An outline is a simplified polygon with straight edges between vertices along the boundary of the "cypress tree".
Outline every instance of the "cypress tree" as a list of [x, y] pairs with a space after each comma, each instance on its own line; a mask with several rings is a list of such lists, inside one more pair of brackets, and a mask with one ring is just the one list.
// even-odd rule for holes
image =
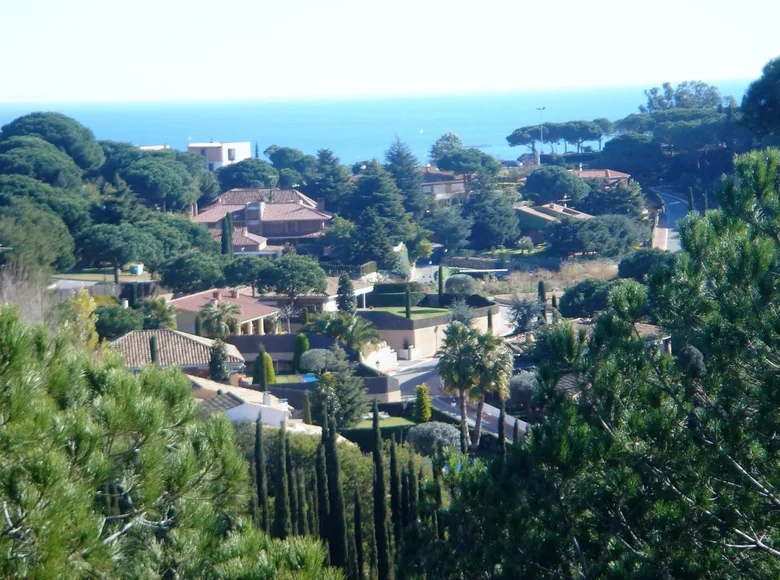
[[292, 534], [298, 535], [299, 511], [297, 486], [297, 473], [292, 460], [290, 438], [287, 434], [286, 451], [286, 464], [288, 492], [290, 500], [290, 515]]
[[406, 288], [405, 313], [407, 319], [411, 319], [412, 315], [411, 314], [411, 294], [409, 285], [407, 284]]
[[296, 338], [292, 363], [293, 371], [300, 372], [300, 363], [301, 357], [305, 352], [309, 350], [309, 341], [305, 333], [299, 333]]
[[317, 447], [316, 466], [316, 479], [319, 531], [319, 535], [322, 540], [326, 541], [328, 537], [329, 523], [329, 507], [328, 484], [324, 444], [320, 442]]
[[265, 369], [266, 381], [267, 385], [271, 385], [276, 383], [276, 379], [275, 372], [271, 356], [268, 352], [264, 352], [264, 365]]
[[195, 328], [194, 326], [195, 335], [199, 336], [203, 336], [202, 320], [200, 316], [201, 315], [196, 315], [195, 322]]
[[279, 475], [277, 480], [274, 513], [274, 536], [283, 540], [292, 534], [292, 526], [290, 510], [290, 501], [287, 474], [287, 439], [286, 422], [282, 422], [279, 435], [280, 439], [280, 448]]
[[308, 533], [314, 536], [317, 536], [319, 532], [319, 509], [316, 485], [316, 471], [315, 473], [314, 484], [313, 488], [309, 486], [306, 487], [307, 503], [309, 507], [308, 514]]
[[520, 430], [519, 421], [520, 420], [516, 419], [514, 424], [513, 437], [513, 444], [516, 445], [519, 443], [520, 439]]
[[217, 339], [211, 349], [211, 358], [209, 364], [209, 374], [212, 381], [223, 382], [228, 381], [230, 372], [227, 352], [224, 343]]
[[415, 388], [416, 394], [413, 416], [414, 421], [418, 423], [428, 422], [430, 420], [432, 412], [432, 406], [429, 389], [426, 383], [422, 383]]
[[302, 321], [304, 325], [309, 324], [310, 320], [310, 314], [308, 308], [309, 307], [304, 306], [302, 310]]
[[264, 347], [261, 343], [260, 345], [258, 353], [253, 364], [253, 376], [252, 383], [258, 386], [260, 391], [266, 391], [268, 387], [267, 376], [265, 368], [265, 351]]
[[263, 426], [261, 414], [259, 414], [256, 421], [254, 457], [255, 477], [257, 485], [257, 502], [259, 514], [260, 528], [268, 533], [270, 525], [269, 506], [267, 484], [267, 479], [263, 433]]
[[443, 307], [444, 285], [444, 269], [442, 264], [440, 263], [438, 267], [438, 293], [439, 307]]
[[258, 513], [257, 492], [256, 470], [253, 459], [250, 463], [250, 489], [251, 491], [248, 509], [251, 520], [256, 523], [258, 522]]
[[432, 464], [432, 470], [434, 486], [434, 500], [436, 508], [438, 509], [442, 507], [442, 494], [440, 476], [440, 471], [441, 467], [439, 463], [441, 457], [437, 454], [434, 458]]
[[558, 303], [557, 296], [554, 294], [553, 293], [551, 300], [551, 306], [553, 310], [557, 310], [558, 308]]
[[[409, 524], [410, 500], [409, 474], [405, 469], [401, 475], [401, 502], [400, 527], [405, 529]], [[396, 557], [400, 553], [401, 545], [401, 533], [399, 532], [396, 539]]]
[[150, 355], [152, 364], [157, 365], [159, 364], [158, 348], [157, 341], [157, 336], [151, 336], [149, 340], [150, 351]]
[[364, 557], [362, 527], [362, 517], [361, 512], [360, 497], [357, 490], [355, 490], [354, 497], [354, 530], [355, 548], [357, 571], [357, 580], [365, 580], [365, 574], [364, 567], [365, 566]]
[[691, 186], [688, 189], [688, 198], [689, 212], [691, 212], [695, 211], [695, 207], [693, 190]]
[[373, 402], [373, 425], [375, 444], [373, 452], [374, 458], [375, 475], [374, 488], [374, 523], [377, 551], [377, 571], [379, 580], [391, 580], [391, 561], [389, 549], [386, 524], [387, 520], [386, 488], [385, 481], [383, 449], [379, 420], [377, 401]]
[[502, 468], [506, 462], [507, 445], [506, 447], [505, 421], [506, 419], [505, 404], [504, 399], [500, 399], [500, 410], [498, 430], [501, 459]]
[[357, 561], [355, 539], [353, 533], [348, 532], [347, 537], [347, 563], [346, 568], [347, 574], [347, 578], [354, 580], [358, 577]]
[[130, 298], [129, 303], [132, 308], [137, 308], [139, 304], [138, 295], [138, 283], [133, 283], [130, 287]]
[[708, 193], [706, 190], [702, 192], [702, 213], [706, 213], [709, 209], [708, 204]]
[[227, 217], [225, 217], [220, 221], [221, 231], [221, 253], [224, 255], [231, 255], [232, 251], [232, 248], [228, 223]]
[[396, 553], [398, 553], [402, 534], [402, 489], [401, 472], [398, 460], [397, 446], [395, 439], [391, 439], [390, 446], [390, 493], [391, 519], [394, 530]]
[[305, 477], [302, 470], [299, 467], [296, 472], [298, 521], [297, 522], [298, 531], [299, 535], [306, 535], [309, 531], [307, 524], [307, 515], [310, 511], [307, 505], [305, 489]]
[[546, 305], [546, 300], [547, 302], [545, 285], [543, 280], [538, 280], [537, 291], [538, 301], [544, 308]]
[[357, 300], [352, 282], [350, 278], [346, 273], [342, 273], [339, 277], [338, 282], [337, 305], [339, 311], [354, 314], [357, 310]]
[[345, 507], [340, 468], [340, 461], [336, 444], [337, 432], [335, 418], [330, 416], [328, 422], [328, 442], [326, 450], [327, 473], [328, 477], [330, 506], [329, 539], [330, 561], [332, 566], [344, 567], [347, 562], [347, 537]]
[[231, 212], [227, 212], [225, 217], [228, 227], [228, 234], [231, 240], [231, 246], [232, 248], [232, 244], [233, 226], [234, 228], [233, 219], [233, 215]]
[[303, 400], [302, 419], [304, 424], [312, 425], [311, 406], [309, 393], [305, 391]]
[[492, 310], [488, 309], [487, 314], [487, 330], [490, 332], [494, 331], [493, 330], [493, 317]]
[[409, 461], [408, 476], [409, 482], [408, 519], [410, 525], [414, 524], [417, 520], [420, 500], [419, 486], [421, 482], [416, 473], [412, 457], [410, 454]]

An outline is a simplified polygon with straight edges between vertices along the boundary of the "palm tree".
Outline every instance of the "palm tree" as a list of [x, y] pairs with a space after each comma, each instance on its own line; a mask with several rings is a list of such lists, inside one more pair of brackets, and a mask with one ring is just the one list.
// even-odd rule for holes
[[154, 299], [150, 299], [143, 303], [142, 308], [144, 315], [144, 329], [150, 330], [153, 329], [175, 329], [177, 326], [176, 315], [177, 311], [175, 307], [168, 305], [164, 297]]
[[442, 389], [446, 392], [457, 395], [459, 400], [461, 420], [461, 452], [466, 453], [469, 439], [467, 417], [467, 396], [478, 383], [480, 376], [478, 368], [478, 349], [479, 345], [478, 332], [458, 321], [454, 321], [445, 330], [443, 343], [436, 356], [440, 357], [437, 369], [442, 381]]
[[216, 302], [210, 301], [201, 309], [201, 315], [204, 329], [211, 338], [221, 338], [227, 336], [230, 332], [231, 326], [237, 323], [236, 315], [240, 314], [241, 310], [239, 305], [233, 303], [221, 301]]
[[482, 426], [482, 414], [486, 394], [497, 394], [503, 401], [509, 397], [509, 385], [513, 372], [514, 366], [512, 356], [504, 344], [502, 339], [489, 332], [484, 335], [480, 335], [477, 340], [477, 369], [479, 373], [479, 379], [477, 384], [473, 386], [469, 393], [470, 398], [477, 401], [476, 419], [471, 444], [474, 449], [478, 448], [480, 441]]
[[381, 341], [379, 333], [373, 323], [359, 315], [345, 312], [335, 313], [328, 312], [315, 317], [300, 330], [304, 332], [311, 332], [324, 335], [338, 340], [345, 347], [359, 351], [363, 349], [367, 344]]

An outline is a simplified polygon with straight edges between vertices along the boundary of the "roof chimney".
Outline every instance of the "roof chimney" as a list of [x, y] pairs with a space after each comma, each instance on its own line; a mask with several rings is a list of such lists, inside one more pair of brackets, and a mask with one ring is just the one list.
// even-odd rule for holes
[[259, 203], [259, 219], [262, 219], [264, 212], [265, 207], [267, 202], [261, 201]]
[[217, 303], [219, 303], [220, 297], [220, 292], [219, 290], [215, 290], [214, 292], [213, 290], [212, 296], [213, 300]]
[[263, 405], [270, 406], [271, 406], [271, 394], [269, 391], [265, 391], [264, 393], [263, 391]]
[[581, 163], [579, 163], [579, 172], [581, 173], [583, 170], [583, 164]]
[[324, 211], [325, 209], [325, 200], [322, 198], [318, 198], [317, 201], [317, 209], [320, 211]]
[[231, 288], [230, 294], [232, 298], [237, 298], [238, 296], [238, 290], [237, 288], [233, 288], [232, 290]]

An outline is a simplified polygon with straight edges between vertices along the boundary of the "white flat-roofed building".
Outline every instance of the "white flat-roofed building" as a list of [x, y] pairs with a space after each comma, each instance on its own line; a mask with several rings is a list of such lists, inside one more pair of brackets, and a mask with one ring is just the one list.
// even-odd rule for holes
[[188, 152], [203, 156], [206, 160], [209, 171], [216, 171], [222, 167], [236, 163], [251, 158], [251, 142], [211, 142], [207, 143], [188, 143]]

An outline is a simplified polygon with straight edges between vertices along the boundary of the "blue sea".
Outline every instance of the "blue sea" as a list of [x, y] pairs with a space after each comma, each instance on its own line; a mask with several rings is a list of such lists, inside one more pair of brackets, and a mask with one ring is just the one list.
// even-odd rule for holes
[[[146, 145], [169, 144], [172, 148], [185, 150], [188, 142], [219, 141], [250, 141], [258, 144], [261, 152], [270, 145], [291, 146], [312, 154], [322, 147], [332, 149], [345, 164], [380, 157], [396, 136], [405, 142], [421, 160], [425, 160], [430, 145], [445, 132], [452, 131], [460, 135], [466, 146], [477, 147], [501, 159], [514, 159], [527, 150], [508, 146], [505, 138], [517, 127], [545, 122], [558, 122], [606, 117], [615, 120], [636, 111], [644, 101], [643, 87], [621, 87], [608, 89], [567, 89], [506, 94], [315, 100], [222, 101], [74, 104], [0, 104], [0, 125], [32, 111], [53, 110], [72, 116], [93, 130], [97, 138]], [[723, 95], [733, 95], [739, 103], [749, 81], [716, 82]]]

